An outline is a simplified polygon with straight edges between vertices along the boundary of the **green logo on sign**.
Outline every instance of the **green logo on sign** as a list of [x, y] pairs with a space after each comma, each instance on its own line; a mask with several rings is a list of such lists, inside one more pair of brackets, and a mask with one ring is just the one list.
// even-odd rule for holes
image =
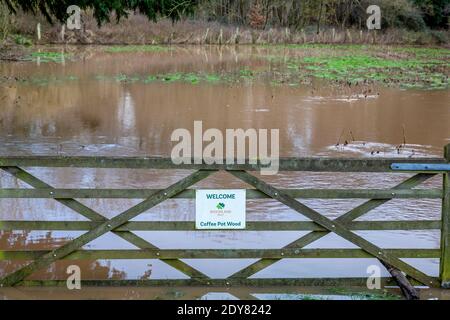
[[216, 207], [217, 209], [221, 210], [225, 208], [225, 204], [223, 203], [218, 203]]

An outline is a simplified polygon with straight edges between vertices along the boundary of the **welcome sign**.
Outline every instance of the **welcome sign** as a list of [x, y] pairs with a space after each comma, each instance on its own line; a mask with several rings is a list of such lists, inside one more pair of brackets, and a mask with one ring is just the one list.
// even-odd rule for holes
[[245, 229], [246, 225], [246, 191], [242, 189], [218, 189], [210, 190], [205, 189], [201, 190], [196, 190], [196, 229]]

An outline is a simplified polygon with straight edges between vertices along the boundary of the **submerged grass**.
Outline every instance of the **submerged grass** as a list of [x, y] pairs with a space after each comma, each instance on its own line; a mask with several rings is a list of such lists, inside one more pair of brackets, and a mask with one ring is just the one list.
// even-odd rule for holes
[[[272, 85], [284, 85], [295, 86], [313, 83], [313, 79], [321, 79], [339, 87], [353, 87], [359, 85], [365, 85], [380, 84], [384, 86], [392, 86], [407, 89], [449, 89], [450, 59], [450, 50], [442, 48], [400, 47], [369, 45], [352, 45], [302, 44], [300, 45], [280, 45], [264, 46], [263, 51], [251, 56], [253, 62], [258, 59], [258, 63], [246, 66], [236, 65], [230, 69], [208, 72], [201, 71], [177, 72], [169, 72], [157, 74], [133, 74], [97, 75], [95, 79], [104, 81], [108, 80], [124, 83], [142, 83], [147, 84], [156, 82], [165, 83], [182, 82], [194, 85], [202, 83], [251, 83], [255, 81], [265, 80]], [[163, 52], [177, 48], [153, 45], [106, 46], [103, 50], [110, 53]], [[25, 60], [32, 61], [61, 63], [67, 60], [72, 60], [72, 54], [61, 52], [32, 52]]]
[[361, 45], [296, 45], [294, 46], [284, 46], [291, 51], [291, 56], [278, 58], [271, 55], [271, 61], [283, 65], [286, 78], [295, 77], [299, 72], [310, 78], [324, 79], [340, 83], [352, 84], [365, 83], [379, 83], [389, 86], [398, 86], [402, 88], [437, 89], [446, 89], [449, 85], [448, 78], [449, 72], [450, 50], [439, 48], [385, 47]]
[[[157, 81], [169, 83], [178, 81], [196, 84], [203, 82], [215, 83], [219, 82], [223, 83], [245, 81], [247, 82], [263, 78], [268, 79], [271, 85], [294, 85], [309, 84], [314, 78], [326, 80], [340, 85], [375, 84], [381, 84], [385, 86], [395, 86], [407, 89], [411, 88], [420, 89], [447, 89], [449, 85], [448, 78], [450, 66], [450, 50], [441, 48], [392, 47], [369, 45], [350, 45], [303, 44], [299, 45], [283, 45], [267, 46], [271, 51], [257, 57], [270, 61], [265, 70], [256, 70], [250, 67], [245, 67], [239, 70], [228, 71], [217, 74], [204, 74], [200, 72], [179, 73], [179, 72], [148, 76], [144, 79], [137, 79], [132, 76], [115, 78], [121, 82], [130, 82], [141, 81], [148, 83]], [[111, 52], [127, 52], [168, 50], [169, 47], [147, 46], [110, 47]]]
[[64, 77], [52, 77], [48, 78], [40, 77], [34, 77], [30, 79], [28, 83], [31, 84], [42, 86], [46, 86], [50, 84], [54, 85], [59, 84], [63, 84], [64, 82], [71, 81], [75, 81], [79, 79], [75, 76], [66, 76]]
[[27, 61], [31, 61], [36, 62], [38, 61], [42, 63], [54, 62], [55, 63], [63, 63], [66, 59], [70, 59], [74, 56], [71, 54], [60, 52], [32, 52], [30, 55], [26, 56], [24, 60]]
[[[238, 81], [239, 77], [227, 74], [196, 72], [174, 72], [172, 73], [166, 73], [147, 75], [132, 75], [120, 74], [112, 76], [98, 75], [95, 78], [102, 81], [109, 81], [113, 80], [117, 82], [126, 83], [133, 83], [138, 82], [146, 84], [157, 82], [164, 83], [182, 82], [195, 85], [201, 83], [209, 83], [211, 84]], [[251, 77], [247, 75], [246, 77]]]
[[276, 300], [399, 300], [403, 298], [398, 295], [392, 293], [384, 289], [374, 290], [370, 290], [362, 288], [351, 287], [347, 288], [338, 288], [323, 288], [322, 292], [310, 293], [288, 292], [274, 294]]
[[41, 86], [56, 85], [60, 85], [69, 82], [78, 81], [79, 79], [78, 77], [73, 75], [68, 75], [70, 76], [53, 76], [49, 77], [41, 76], [33, 76], [28, 78], [18, 79], [19, 82], [24, 85]]

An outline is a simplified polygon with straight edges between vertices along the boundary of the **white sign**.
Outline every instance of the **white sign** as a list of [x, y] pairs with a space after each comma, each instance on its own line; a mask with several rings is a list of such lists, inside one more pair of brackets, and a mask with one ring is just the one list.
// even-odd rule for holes
[[233, 189], [211, 190], [204, 189], [202, 190], [196, 190], [196, 229], [245, 229], [246, 225], [246, 189]]

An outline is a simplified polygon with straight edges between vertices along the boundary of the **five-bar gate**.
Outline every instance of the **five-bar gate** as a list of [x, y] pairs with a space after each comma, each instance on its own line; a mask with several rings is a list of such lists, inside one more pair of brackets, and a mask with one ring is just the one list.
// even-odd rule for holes
[[[34, 188], [0, 188], [0, 198], [50, 198], [75, 211], [90, 221], [0, 221], [0, 231], [25, 230], [78, 230], [87, 232], [67, 243], [51, 251], [9, 250], [0, 251], [0, 260], [26, 260], [31, 262], [9, 274], [0, 274], [0, 286], [50, 286], [65, 285], [65, 280], [28, 280], [28, 276], [60, 259], [158, 259], [189, 276], [189, 279], [109, 280], [82, 280], [83, 285], [209, 285], [213, 286], [252, 285], [365, 285], [366, 278], [283, 278], [259, 279], [251, 276], [283, 258], [360, 258], [375, 257], [391, 271], [402, 271], [411, 282], [433, 287], [450, 287], [450, 182], [449, 175], [450, 147], [446, 146], [443, 158], [403, 159], [384, 159], [280, 158], [280, 171], [346, 172], [385, 172], [391, 174], [398, 172], [414, 172], [413, 176], [390, 189], [279, 189], [265, 182], [251, 172], [261, 169], [259, 165], [248, 164], [220, 165], [193, 164], [175, 165], [170, 159], [156, 158], [74, 157], [52, 156], [0, 157], [0, 168]], [[272, 198], [291, 208], [312, 221], [248, 221], [246, 230], [273, 231], [301, 230], [309, 232], [281, 249], [195, 249], [171, 250], [161, 249], [137, 235], [132, 231], [154, 230], [195, 230], [195, 223], [191, 221], [130, 221], [145, 211], [170, 198], [195, 198], [195, 190], [190, 187], [219, 170], [224, 170], [253, 187], [247, 190], [247, 199], [257, 199]], [[193, 173], [164, 189], [57, 189], [27, 172], [26, 167], [125, 168], [132, 169], [193, 169]], [[441, 220], [401, 221], [354, 221], [360, 217], [391, 200], [391, 199], [442, 199], [442, 216]], [[426, 230], [441, 229], [440, 249], [383, 249], [357, 235], [354, 230]], [[259, 258], [254, 263], [225, 279], [212, 279], [181, 260], [184, 258], [194, 259], [223, 258]], [[133, 198], [145, 200], [112, 218], [108, 219], [75, 199], [81, 198]], [[302, 203], [302, 199], [366, 199], [368, 200], [333, 220]], [[83, 250], [83, 246], [108, 232], [112, 232], [139, 248], [139, 250]], [[310, 249], [304, 248], [331, 232], [356, 245], [360, 249]], [[430, 276], [405, 262], [400, 258], [440, 258], [440, 274], [438, 278]], [[437, 175], [443, 175], [443, 189], [416, 189], [419, 184]], [[392, 278], [382, 278], [384, 284], [393, 283]]]

